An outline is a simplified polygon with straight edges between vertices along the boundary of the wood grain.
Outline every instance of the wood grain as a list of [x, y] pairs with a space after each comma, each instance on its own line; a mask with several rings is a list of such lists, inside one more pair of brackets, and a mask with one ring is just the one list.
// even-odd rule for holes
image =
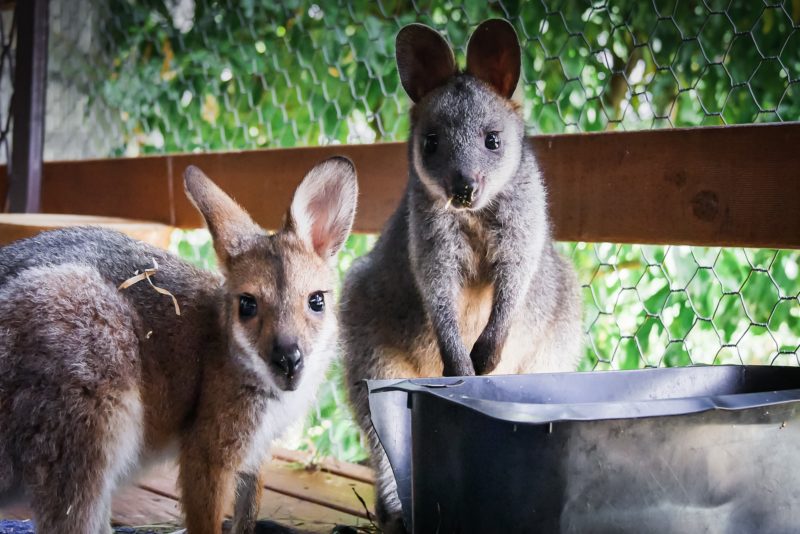
[[[367, 513], [356, 496], [354, 489], [370, 507], [374, 500], [374, 491], [371, 484], [321, 470], [310, 470], [278, 458], [274, 458], [265, 469], [265, 495], [259, 515], [297, 526], [303, 525], [312, 530], [328, 525], [328, 532], [334, 523], [354, 525], [366, 521]], [[147, 471], [135, 486], [156, 496], [179, 501], [179, 491], [177, 484], [177, 465], [164, 464]], [[296, 452], [296, 459], [308, 459], [308, 453]], [[155, 510], [154, 515], [159, 515], [161, 510]]]
[[23, 213], [0, 213], [0, 246], [10, 243], [16, 240], [31, 237], [43, 231], [70, 226], [97, 226], [117, 230], [133, 238], [161, 248], [169, 248], [173, 227], [159, 223], [109, 217], [103, 217], [84, 215], [35, 214]]
[[[549, 201], [556, 239], [562, 240], [800, 248], [800, 123], [775, 124], [608, 133], [536, 136], [531, 139], [549, 190]], [[199, 166], [250, 211], [259, 223], [268, 228], [278, 228], [296, 185], [316, 162], [333, 155], [346, 155], [354, 161], [359, 175], [360, 200], [355, 229], [361, 232], [378, 232], [397, 204], [407, 181], [406, 145], [402, 142], [368, 145], [333, 146], [47, 163], [44, 170], [42, 203], [44, 212], [100, 215], [150, 220], [185, 227], [201, 226], [201, 220], [183, 193], [181, 173], [189, 163]], [[0, 167], [0, 192], [5, 191], [5, 168]]]
[[112, 504], [112, 523], [118, 525], [132, 526], [153, 525], [165, 523], [174, 524], [182, 523], [181, 509], [177, 500], [159, 495], [136, 486], [128, 486], [118, 491], [114, 496]]
[[272, 451], [273, 457], [287, 462], [298, 463], [304, 465], [312, 465], [322, 471], [337, 475], [367, 484], [374, 484], [374, 471], [368, 467], [362, 465], [344, 462], [331, 458], [314, 459], [312, 455], [307, 452], [284, 449], [276, 446]]
[[358, 495], [362, 498], [369, 508], [369, 512], [374, 518], [374, 513], [371, 508], [374, 501], [374, 490], [372, 485], [320, 470], [311, 470], [274, 459], [266, 468], [264, 482], [266, 488], [279, 493], [301, 499], [345, 513], [366, 519], [368, 515], [367, 511], [359, 500]]

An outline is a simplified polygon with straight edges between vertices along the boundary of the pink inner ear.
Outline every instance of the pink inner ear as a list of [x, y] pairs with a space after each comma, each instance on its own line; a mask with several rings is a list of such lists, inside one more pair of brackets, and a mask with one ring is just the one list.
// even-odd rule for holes
[[324, 257], [330, 247], [331, 239], [330, 230], [332, 225], [331, 214], [326, 201], [323, 195], [313, 200], [308, 207], [309, 214], [313, 217], [313, 221], [311, 225], [311, 237], [312, 245], [317, 254]]
[[308, 203], [307, 214], [312, 218], [310, 236], [312, 245], [317, 254], [324, 258], [329, 257], [342, 239], [341, 232], [341, 227], [346, 217], [342, 206], [338, 204], [338, 199], [343, 196], [339, 187], [334, 184], [329, 184]]

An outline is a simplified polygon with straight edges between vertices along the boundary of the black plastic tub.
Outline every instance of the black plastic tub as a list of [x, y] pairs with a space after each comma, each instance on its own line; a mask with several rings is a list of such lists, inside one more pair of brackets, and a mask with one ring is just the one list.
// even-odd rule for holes
[[800, 369], [791, 367], [718, 366], [628, 371], [482, 377], [368, 381], [371, 419], [393, 468], [407, 525], [417, 533], [566, 532], [800, 532]]

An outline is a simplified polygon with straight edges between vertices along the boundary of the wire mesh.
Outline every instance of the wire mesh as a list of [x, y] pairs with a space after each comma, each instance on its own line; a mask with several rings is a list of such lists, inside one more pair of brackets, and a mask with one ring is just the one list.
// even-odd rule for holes
[[[459, 63], [464, 64], [464, 48], [471, 30], [486, 17], [504, 17], [515, 25], [523, 48], [523, 71], [518, 95], [530, 133], [584, 132], [791, 121], [800, 118], [800, 2], [744, 0], [492, 1], [371, 1], [147, 0], [52, 0], [46, 159], [68, 159], [178, 152], [404, 140], [408, 132], [408, 100], [399, 84], [393, 57], [395, 32], [410, 21], [437, 27], [455, 46]], [[577, 243], [559, 245], [579, 271], [585, 305], [586, 351], [580, 369], [628, 368], [706, 363], [797, 363], [800, 340], [800, 255], [794, 251]], [[342, 373], [335, 366], [301, 444], [350, 460], [364, 457], [337, 385]], [[197, 263], [212, 265], [207, 237], [196, 233], [175, 242], [174, 248]], [[340, 270], [368, 249], [375, 237], [353, 236], [342, 255]]]
[[12, 122], [12, 113], [11, 109], [13, 89], [15, 49], [16, 23], [15, 12], [12, 7], [0, 4], [0, 163], [10, 162], [11, 158]]
[[753, 0], [713, 1], [581, 1], [360, 2], [160, 0], [133, 3], [127, 0], [53, 0], [50, 82], [48, 158], [65, 158], [199, 150], [252, 148], [405, 139], [408, 100], [399, 85], [393, 58], [393, 37], [402, 25], [416, 21], [430, 24], [445, 33], [456, 46], [460, 62], [470, 30], [483, 19], [498, 15], [514, 22], [524, 50], [521, 90], [524, 117], [531, 130], [546, 133], [729, 124], [794, 120], [800, 117], [800, 5], [796, 2], [770, 3]]
[[599, 244], [576, 243], [561, 245], [563, 253], [573, 259], [582, 283], [587, 341], [586, 355], [580, 365], [582, 369], [621, 369], [698, 364], [765, 364], [798, 365], [797, 353], [800, 342], [800, 282], [797, 252], [783, 250]]

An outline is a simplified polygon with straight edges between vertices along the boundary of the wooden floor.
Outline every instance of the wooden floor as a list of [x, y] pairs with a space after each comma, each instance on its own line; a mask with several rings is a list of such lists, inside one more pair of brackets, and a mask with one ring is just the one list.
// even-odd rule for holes
[[[347, 525], [370, 531], [372, 526], [368, 516], [372, 514], [373, 494], [373, 474], [367, 467], [328, 460], [311, 467], [307, 453], [277, 449], [268, 468], [264, 494], [261, 504], [260, 517], [268, 518], [303, 532], [328, 533], [337, 525]], [[137, 484], [121, 489], [114, 498], [112, 517], [114, 525], [162, 527], [178, 526], [182, 523], [176, 482], [177, 468], [170, 466], [160, 466], [143, 475]], [[31, 513], [21, 508], [1, 510], [0, 517], [6, 519], [28, 519]]]

